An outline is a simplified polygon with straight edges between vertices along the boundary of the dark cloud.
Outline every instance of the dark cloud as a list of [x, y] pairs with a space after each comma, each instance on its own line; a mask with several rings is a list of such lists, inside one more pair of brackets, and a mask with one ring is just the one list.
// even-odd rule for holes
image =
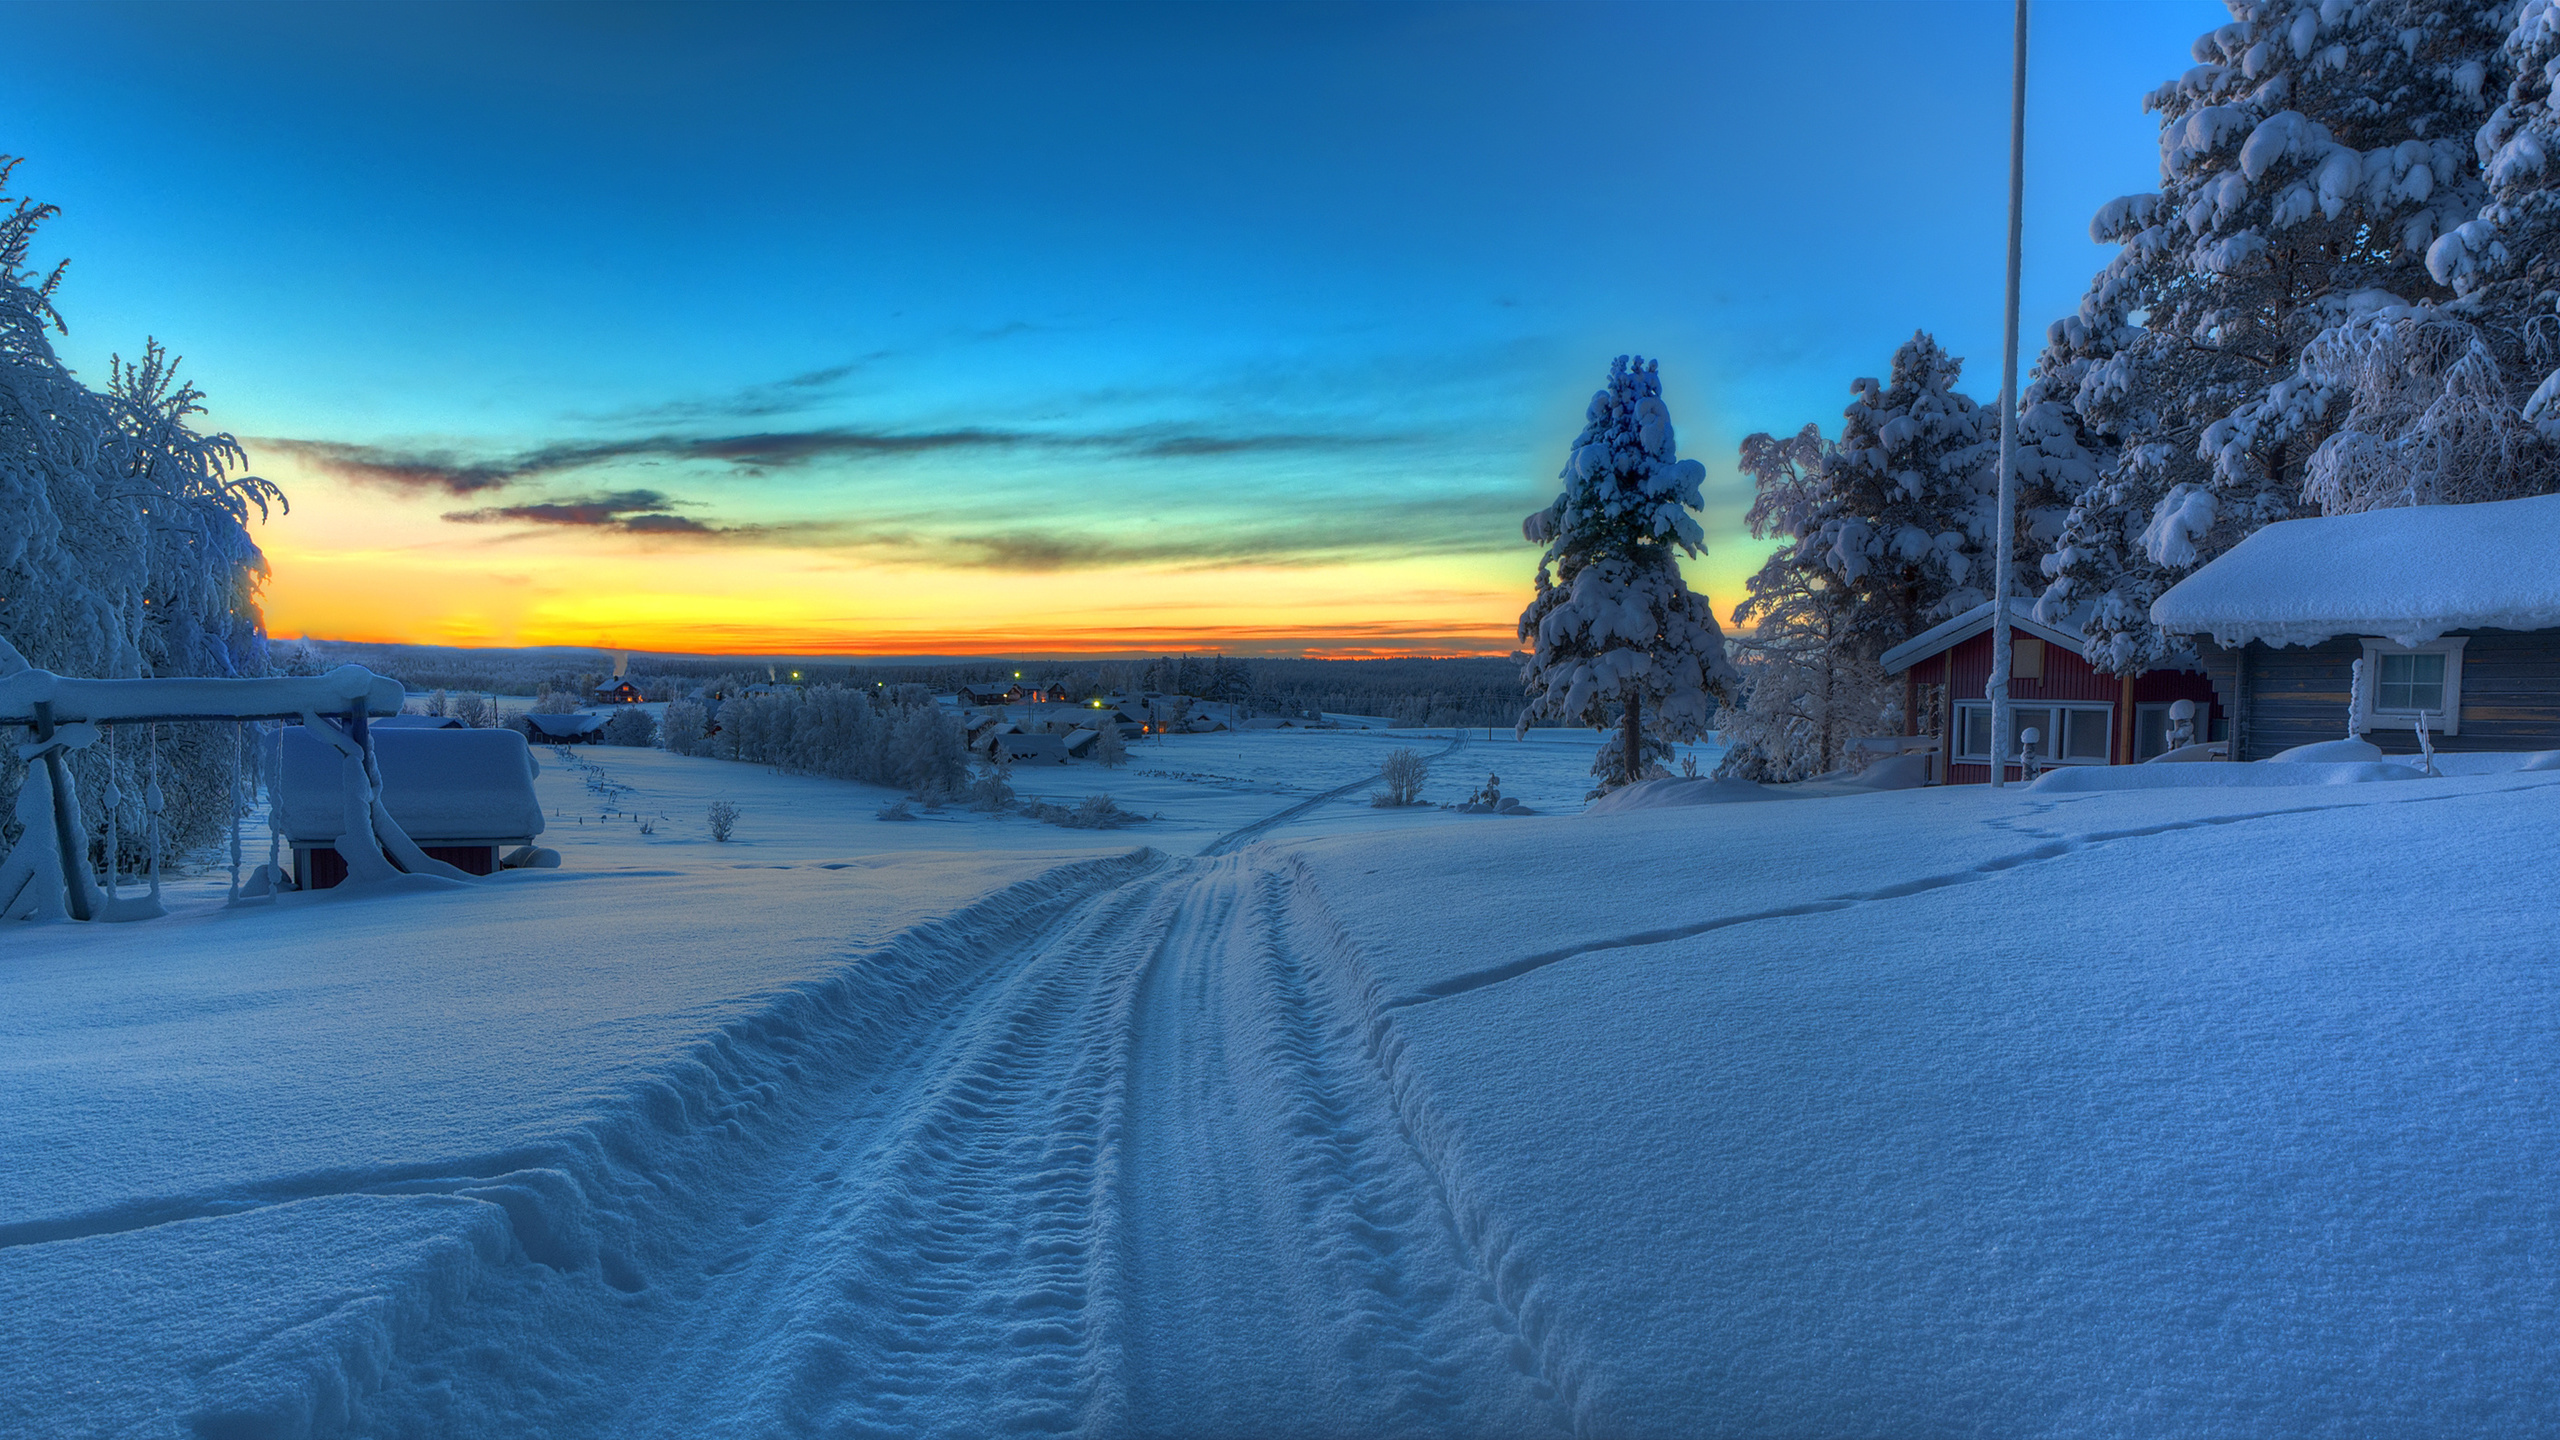
[[756, 470], [789, 468], [818, 462], [895, 459], [945, 452], [997, 453], [1022, 449], [1114, 455], [1140, 459], [1216, 458], [1294, 452], [1345, 452], [1411, 444], [1415, 437], [1383, 434], [1268, 433], [1217, 434], [1158, 427], [1099, 432], [1005, 430], [977, 427], [921, 432], [893, 432], [837, 427], [702, 436], [666, 434], [622, 440], [561, 442], [506, 457], [465, 457], [446, 449], [409, 450], [294, 438], [256, 438], [253, 446], [283, 451], [344, 479], [409, 492], [439, 491], [462, 496], [615, 461], [715, 463]]
[[687, 534], [708, 535], [722, 532], [700, 521], [673, 513], [671, 507], [682, 503], [654, 490], [631, 490], [576, 498], [444, 513], [447, 522], [480, 524], [512, 522], [537, 525], [607, 529], [639, 534]]
[[399, 451], [333, 441], [252, 437], [247, 443], [256, 448], [280, 450], [322, 470], [353, 480], [397, 490], [419, 491], [438, 490], [464, 496], [510, 485], [521, 472], [505, 462], [466, 461], [444, 450]]

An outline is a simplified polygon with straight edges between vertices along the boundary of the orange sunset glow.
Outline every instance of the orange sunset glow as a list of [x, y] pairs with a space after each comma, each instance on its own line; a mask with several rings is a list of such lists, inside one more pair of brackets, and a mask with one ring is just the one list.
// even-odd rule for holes
[[[1286, 563], [1128, 565], [1088, 570], [959, 568], [857, 548], [451, 524], [439, 518], [440, 502], [349, 483], [282, 455], [263, 454], [256, 463], [286, 487], [294, 506], [258, 532], [271, 569], [263, 602], [272, 634], [367, 642], [473, 646], [587, 646], [666, 653], [902, 656], [996, 654], [1115, 655], [1201, 651], [1328, 659], [1510, 654], [1536, 551], [1496, 531], [1479, 552]], [[1693, 574], [1723, 576], [1708, 593], [1728, 609], [1750, 560], [1743, 541], [1692, 565]]]

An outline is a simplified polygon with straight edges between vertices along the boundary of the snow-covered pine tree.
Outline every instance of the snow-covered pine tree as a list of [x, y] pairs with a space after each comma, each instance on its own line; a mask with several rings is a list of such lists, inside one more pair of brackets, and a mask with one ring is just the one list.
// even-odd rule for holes
[[1657, 365], [1623, 355], [1613, 362], [1607, 387], [1595, 394], [1561, 475], [1563, 488], [1552, 504], [1524, 520], [1524, 537], [1546, 547], [1537, 571], [1534, 596], [1519, 621], [1518, 638], [1531, 643], [1522, 676], [1531, 698], [1518, 723], [1523, 731], [1536, 718], [1617, 732], [1595, 758], [1596, 795], [1650, 775], [1673, 745], [1704, 733], [1718, 699], [1730, 696], [1733, 673], [1709, 601], [1685, 586], [1678, 561], [1703, 554], [1703, 532], [1692, 512], [1701, 506], [1702, 465], [1678, 458], [1672, 421], [1661, 399]]
[[1895, 350], [1886, 384], [1864, 376], [1854, 381], [1839, 440], [1823, 452], [1804, 516], [1780, 532], [1793, 542], [1782, 554], [1797, 567], [1820, 570], [1833, 591], [1843, 643], [1871, 658], [1903, 640], [1990, 597], [1996, 524], [1996, 416], [1954, 389], [1962, 364], [1922, 331]]
[[2149, 622], [2149, 604], [2170, 582], [2264, 524], [2298, 513], [2322, 433], [2297, 402], [2321, 382], [2303, 371], [2305, 350], [2319, 333], [2359, 316], [2451, 297], [2426, 267], [2428, 248], [2475, 216], [2486, 196], [2469, 148], [2509, 5], [2428, 0], [2233, 0], [2234, 22], [2198, 38], [2192, 68], [2145, 99], [2162, 118], [2162, 189], [2109, 202], [2092, 222], [2092, 237], [2121, 247], [2072, 316], [2054, 325], [2024, 405], [2030, 449], [2069, 477], [2077, 492], [2048, 566], [2047, 616], [2085, 608], [2096, 663], [2112, 672], [2153, 662], [2169, 648]]

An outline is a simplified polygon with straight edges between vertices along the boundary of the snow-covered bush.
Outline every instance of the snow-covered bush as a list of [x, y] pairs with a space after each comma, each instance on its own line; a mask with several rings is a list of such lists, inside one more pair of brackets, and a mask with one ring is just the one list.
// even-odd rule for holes
[[[267, 569], [247, 526], [284, 500], [268, 481], [237, 473], [246, 458], [231, 436], [196, 432], [202, 397], [156, 342], [146, 341], [140, 361], [112, 360], [105, 392], [89, 390], [58, 359], [48, 334], [66, 328], [53, 303], [64, 267], [39, 275], [27, 268], [36, 233], [54, 208], [5, 196], [16, 160], [0, 155], [0, 633], [33, 665], [78, 678], [267, 674], [270, 662], [256, 595]], [[165, 851], [175, 854], [209, 839], [231, 816], [232, 726], [159, 727]], [[148, 743], [93, 746], [71, 757], [71, 770], [88, 804], [92, 851], [102, 856], [110, 785], [125, 798], [120, 840], [147, 785]], [[12, 746], [0, 747], [0, 797], [16, 793], [27, 768]], [[0, 805], [0, 849], [17, 835], [14, 807]]]
[[1383, 791], [1373, 793], [1373, 805], [1380, 807], [1402, 807], [1419, 803], [1419, 793], [1428, 776], [1428, 760], [1410, 747], [1400, 747], [1389, 754], [1382, 766], [1380, 775], [1387, 788]]
[[1548, 507], [1524, 520], [1524, 537], [1546, 547], [1537, 571], [1534, 596], [1519, 622], [1518, 637], [1532, 644], [1522, 674], [1531, 698], [1518, 723], [1523, 732], [1534, 719], [1617, 731], [1595, 758], [1596, 795], [1654, 773], [1674, 743], [1701, 736], [1732, 674], [1711, 607], [1682, 579], [1678, 558], [1703, 554], [1703, 532], [1691, 512], [1701, 506], [1702, 465], [1678, 459], [1672, 421], [1662, 401], [1656, 365], [1623, 355], [1613, 363], [1608, 386], [1594, 395], [1561, 476], [1564, 488]]
[[1006, 750], [1000, 745], [990, 746], [978, 776], [969, 786], [969, 802], [972, 809], [990, 812], [1002, 811], [1013, 803], [1016, 795], [1009, 782], [1009, 764]]
[[1106, 793], [1087, 797], [1076, 806], [1069, 807], [1039, 800], [1025, 804], [1024, 813], [1033, 818], [1065, 828], [1084, 829], [1114, 829], [1143, 823], [1147, 817], [1121, 808]]
[[499, 723], [496, 708], [488, 699], [477, 693], [465, 692], [453, 700], [449, 713], [467, 728], [493, 728]]
[[644, 747], [653, 745], [656, 739], [657, 723], [646, 711], [636, 706], [625, 706], [612, 715], [603, 728], [601, 739], [605, 745]]
[[743, 811], [733, 803], [724, 799], [710, 802], [706, 810], [706, 821], [711, 835], [715, 842], [726, 843], [732, 838], [735, 826]]
[[885, 821], [913, 821], [919, 818], [914, 811], [912, 804], [908, 799], [902, 798], [880, 808], [875, 813], [875, 818]]
[[551, 715], [575, 713], [583, 707], [579, 693], [564, 689], [556, 689], [546, 685], [539, 687], [530, 713]]

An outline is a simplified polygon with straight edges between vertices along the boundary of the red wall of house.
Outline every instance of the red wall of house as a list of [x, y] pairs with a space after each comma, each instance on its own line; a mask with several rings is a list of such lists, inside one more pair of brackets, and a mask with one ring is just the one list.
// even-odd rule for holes
[[[2044, 675], [2038, 679], [2012, 678], [2012, 702], [2075, 701], [2117, 704], [2122, 700], [2122, 678], [2098, 672], [2076, 652], [2048, 641], [2044, 647]], [[1986, 694], [1992, 666], [1993, 634], [1987, 630], [1940, 654], [1920, 660], [1908, 671], [1911, 723], [1917, 725], [1917, 686], [1946, 680], [1951, 656], [1950, 727], [1953, 702], [1982, 699]], [[2220, 714], [2209, 678], [2200, 672], [2163, 669], [2144, 672], [2135, 678], [2134, 700], [2137, 705], [2187, 699], [2195, 702], [2208, 723], [2200, 731], [2210, 735], [2210, 720]], [[1991, 766], [1951, 762], [1951, 745], [1942, 744], [1942, 766], [1949, 784], [1989, 783]], [[2119, 763], [2126, 717], [2115, 715]], [[2016, 779], [2017, 767], [2010, 766], [2009, 776]]]

